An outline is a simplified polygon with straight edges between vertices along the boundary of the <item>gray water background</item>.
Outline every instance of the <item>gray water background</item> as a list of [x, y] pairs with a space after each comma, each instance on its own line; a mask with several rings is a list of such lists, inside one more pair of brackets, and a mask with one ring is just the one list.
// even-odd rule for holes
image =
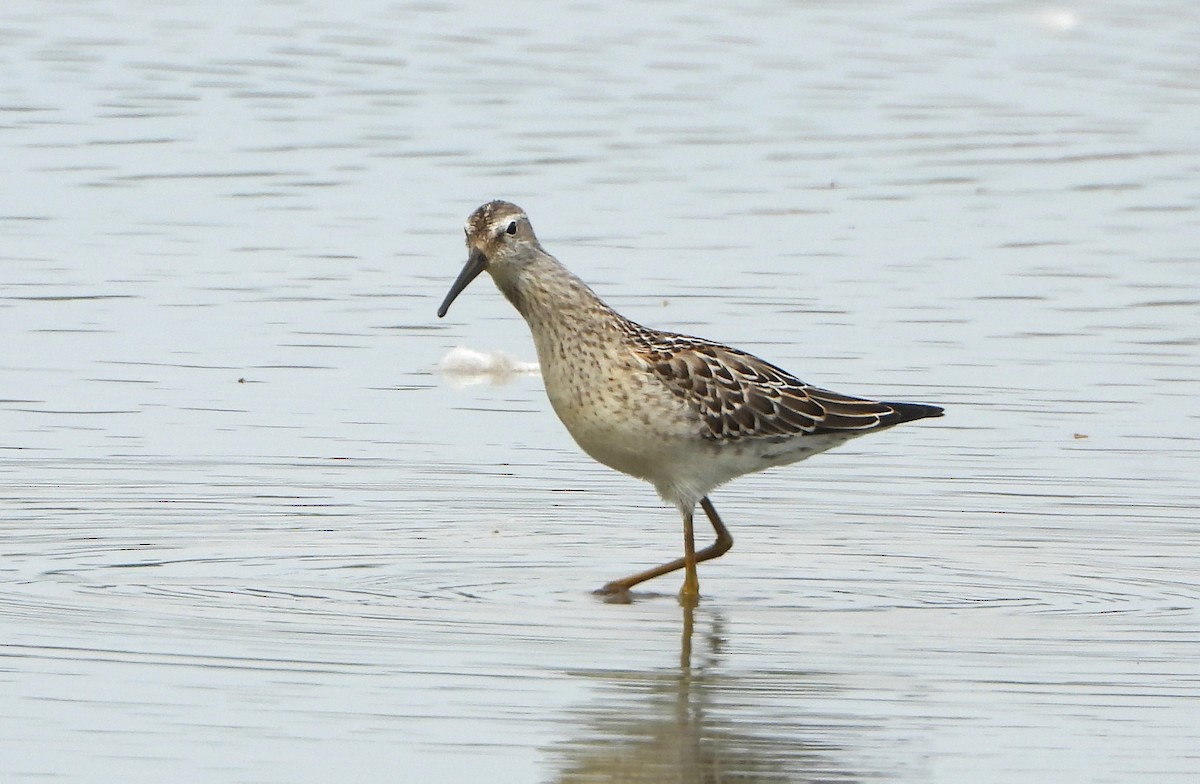
[[[957, 782], [1192, 782], [1200, 775], [1200, 183], [1200, 12], [1187, 0], [1047, 6], [1022, 2], [682, 3], [8, 2], [0, 15], [0, 781], [30, 781]], [[630, 605], [602, 604], [589, 589], [679, 552], [679, 519], [648, 487], [587, 460], [552, 415], [536, 376], [462, 387], [433, 370], [455, 345], [534, 358], [525, 325], [484, 278], [439, 322], [433, 312], [464, 258], [461, 223], [478, 203], [500, 196], [526, 207], [544, 244], [620, 311], [651, 326], [700, 334], [753, 351], [813, 382], [849, 393], [945, 404], [948, 417], [869, 437], [801, 465], [741, 479], [713, 495], [738, 544], [700, 572], [705, 601], [690, 615], [675, 603], [676, 578], [657, 580]]]

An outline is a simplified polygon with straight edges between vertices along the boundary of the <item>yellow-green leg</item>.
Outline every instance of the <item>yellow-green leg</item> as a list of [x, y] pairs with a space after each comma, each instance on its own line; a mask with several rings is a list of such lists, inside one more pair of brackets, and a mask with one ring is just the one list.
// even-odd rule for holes
[[[620, 594], [626, 592], [635, 585], [682, 568], [688, 569], [691, 576], [690, 581], [685, 577], [684, 591], [692, 582], [694, 593], [698, 598], [698, 578], [695, 568], [696, 564], [718, 557], [732, 548], [733, 540], [709, 499], [706, 497], [701, 499], [700, 503], [715, 531], [717, 538], [713, 544], [699, 551], [694, 551], [694, 538], [692, 534], [692, 512], [684, 514], [685, 530], [685, 556], [657, 567], [652, 568], [623, 579], [611, 581], [595, 592], [599, 594]], [[692, 550], [693, 562], [689, 569], [687, 554], [690, 545]]]
[[684, 526], [684, 557], [685, 579], [678, 598], [681, 605], [688, 607], [693, 607], [699, 602], [699, 583], [696, 565], [697, 559], [694, 542], [693, 521], [693, 511], [683, 512]]

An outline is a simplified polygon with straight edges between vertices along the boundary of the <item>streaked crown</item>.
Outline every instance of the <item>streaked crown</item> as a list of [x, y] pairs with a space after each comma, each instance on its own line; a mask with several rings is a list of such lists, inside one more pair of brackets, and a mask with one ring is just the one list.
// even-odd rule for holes
[[[499, 200], [495, 200], [484, 204], [475, 210], [468, 219], [465, 226], [465, 231], [469, 240], [480, 240], [503, 233], [515, 234], [520, 227], [529, 225], [528, 217], [520, 207], [510, 202]], [[515, 228], [510, 229], [510, 224], [515, 224]]]

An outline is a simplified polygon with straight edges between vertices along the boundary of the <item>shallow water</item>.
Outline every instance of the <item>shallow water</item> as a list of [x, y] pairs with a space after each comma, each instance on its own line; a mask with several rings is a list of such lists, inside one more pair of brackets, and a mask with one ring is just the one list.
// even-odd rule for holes
[[[1194, 79], [1200, 20], [1190, 2], [1045, 5], [952, 3], [563, 5], [223, 3], [204, 7], [132, 1], [125, 4], [9, 2], [0, 16], [0, 153], [6, 182], [0, 215], [0, 780], [151, 782], [178, 775], [222, 783], [352, 780], [1066, 782], [1193, 781], [1200, 772], [1200, 489], [1200, 188], [1200, 91]], [[738, 545], [700, 570], [705, 601], [691, 614], [673, 600], [679, 581], [663, 577], [625, 606], [597, 601], [590, 588], [677, 554], [679, 521], [646, 487], [582, 457], [552, 415], [535, 374], [470, 385], [435, 371], [454, 346], [533, 359], [526, 327], [485, 279], [474, 284], [441, 322], [433, 313], [464, 257], [458, 227], [477, 203], [498, 196], [526, 206], [545, 245], [635, 320], [730, 342], [842, 392], [942, 403], [948, 416], [861, 440], [802, 465], [742, 479], [713, 495]]]

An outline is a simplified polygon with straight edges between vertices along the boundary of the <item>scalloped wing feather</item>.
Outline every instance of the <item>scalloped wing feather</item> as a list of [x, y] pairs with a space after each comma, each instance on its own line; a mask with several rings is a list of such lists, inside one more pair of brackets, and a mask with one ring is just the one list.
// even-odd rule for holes
[[940, 415], [941, 409], [931, 405], [886, 403], [852, 397], [806, 384], [783, 370], [745, 352], [698, 338], [653, 330], [628, 322], [627, 331], [638, 357], [677, 396], [686, 399], [699, 410], [704, 437], [721, 442], [743, 439], [785, 440], [802, 435], [841, 433], [849, 437], [917, 418]]

